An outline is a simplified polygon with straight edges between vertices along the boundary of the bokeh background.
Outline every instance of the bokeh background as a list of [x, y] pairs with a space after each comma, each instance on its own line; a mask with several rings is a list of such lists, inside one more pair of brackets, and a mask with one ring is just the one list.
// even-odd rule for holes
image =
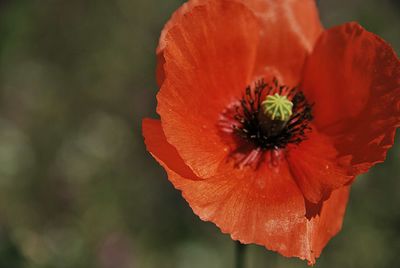
[[[163, 268], [232, 267], [235, 244], [212, 224], [203, 222], [195, 216], [180, 195], [169, 183], [163, 170], [146, 152], [141, 135], [141, 118], [156, 116], [155, 50], [160, 31], [170, 15], [184, 1], [172, 0], [98, 0], [94, 1], [70, 0], [0, 0], [0, 268], [78, 268], [82, 267], [117, 268]], [[398, 142], [390, 152], [386, 162], [375, 167], [367, 174], [360, 177], [354, 185], [342, 232], [328, 244], [315, 267], [400, 267], [400, 142], [397, 136]], [[400, 52], [400, 0], [322, 0], [320, 4], [321, 17], [326, 27], [354, 20], [389, 41]], [[246, 258], [247, 267], [306, 267], [306, 263], [296, 259], [288, 259], [257, 246], [249, 246]]]

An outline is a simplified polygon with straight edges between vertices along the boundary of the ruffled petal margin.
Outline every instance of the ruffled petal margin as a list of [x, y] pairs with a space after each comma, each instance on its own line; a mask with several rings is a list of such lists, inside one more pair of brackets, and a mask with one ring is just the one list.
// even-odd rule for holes
[[320, 214], [310, 219], [306, 219], [304, 200], [302, 195], [291, 175], [286, 163], [282, 162], [278, 169], [272, 169], [266, 165], [258, 171], [251, 170], [243, 171], [234, 169], [229, 173], [206, 179], [198, 178], [187, 168], [174, 147], [167, 142], [161, 124], [159, 120], [143, 119], [143, 133], [148, 150], [166, 170], [169, 179], [177, 189], [181, 190], [182, 194], [193, 210], [202, 220], [214, 222], [223, 232], [230, 234], [232, 238], [246, 244], [253, 243], [265, 246], [268, 249], [276, 251], [285, 256], [307, 259], [309, 264], [313, 264], [327, 243], [341, 228], [349, 192], [349, 186], [333, 191], [329, 199], [323, 202]]
[[350, 160], [350, 174], [355, 175], [365, 172], [375, 164], [384, 161], [388, 149], [393, 145], [396, 128], [400, 126], [400, 62], [392, 48], [382, 39], [364, 29], [356, 23], [348, 23], [328, 30], [320, 37], [312, 54], [305, 65], [304, 78], [302, 87], [310, 101], [315, 102], [314, 111], [315, 123], [320, 131], [332, 137], [340, 158]]

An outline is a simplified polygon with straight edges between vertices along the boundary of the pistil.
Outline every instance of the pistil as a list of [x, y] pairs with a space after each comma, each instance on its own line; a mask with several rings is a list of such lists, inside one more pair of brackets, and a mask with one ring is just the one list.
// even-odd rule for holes
[[284, 95], [279, 95], [277, 92], [273, 95], [267, 95], [265, 99], [261, 104], [261, 108], [258, 115], [260, 126], [264, 133], [269, 137], [273, 137], [278, 136], [285, 127], [287, 123], [292, 115], [293, 103]]
[[285, 122], [287, 122], [292, 114], [293, 104], [285, 95], [280, 95], [277, 93], [273, 94], [275, 95], [268, 95], [265, 100], [261, 103], [263, 109], [263, 113], [267, 116], [272, 120], [277, 120]]

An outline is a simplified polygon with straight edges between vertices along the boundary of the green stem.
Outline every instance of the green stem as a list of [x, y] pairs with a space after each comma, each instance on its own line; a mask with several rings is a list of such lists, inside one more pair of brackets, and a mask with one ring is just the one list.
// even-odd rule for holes
[[238, 241], [236, 241], [235, 252], [235, 267], [238, 268], [243, 268], [245, 267], [244, 263], [245, 257], [245, 249], [246, 249], [245, 245], [241, 243]]

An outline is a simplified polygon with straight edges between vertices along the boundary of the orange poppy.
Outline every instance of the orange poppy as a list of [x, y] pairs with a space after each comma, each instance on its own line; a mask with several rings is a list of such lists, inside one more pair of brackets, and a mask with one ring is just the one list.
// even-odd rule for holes
[[387, 151], [394, 142], [395, 131], [400, 123], [400, 63], [392, 48], [379, 37], [367, 31], [356, 23], [349, 23], [326, 30], [321, 25], [314, 0], [281, 1], [259, 0], [191, 0], [176, 11], [162, 32], [157, 52], [158, 61], [157, 78], [160, 87], [157, 110], [161, 120], [143, 119], [143, 132], [147, 149], [165, 169], [171, 182], [182, 194], [193, 210], [203, 220], [212, 222], [234, 239], [246, 244], [255, 243], [286, 256], [297, 256], [313, 264], [330, 238], [341, 229], [350, 187], [356, 175], [365, 172], [374, 164], [384, 161]]

